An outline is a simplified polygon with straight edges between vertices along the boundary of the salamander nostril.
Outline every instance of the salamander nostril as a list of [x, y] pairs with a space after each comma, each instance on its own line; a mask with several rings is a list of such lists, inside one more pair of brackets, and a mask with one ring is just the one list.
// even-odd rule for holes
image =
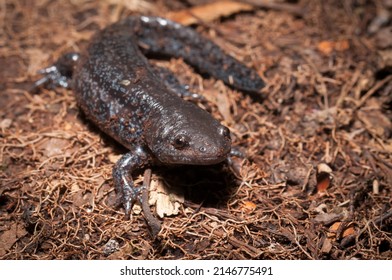
[[203, 146], [199, 148], [199, 151], [203, 153], [205, 153], [207, 150], [207, 148]]

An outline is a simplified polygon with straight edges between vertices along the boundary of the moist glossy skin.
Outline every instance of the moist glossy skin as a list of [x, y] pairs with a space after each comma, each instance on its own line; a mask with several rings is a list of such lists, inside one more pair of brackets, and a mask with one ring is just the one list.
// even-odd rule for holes
[[[184, 101], [175, 93], [163, 85], [161, 79], [154, 73], [146, 59], [137, 46], [133, 33], [121, 23], [107, 28], [94, 38], [90, 46], [87, 50], [87, 55], [83, 56], [74, 73], [74, 89], [78, 103], [89, 118], [108, 134], [129, 149], [139, 146], [148, 150], [153, 159], [165, 164], [211, 164], [223, 161], [229, 152], [231, 144], [228, 131], [216, 120], [209, 114], [195, 105]], [[182, 145], [181, 141], [187, 142]]]
[[191, 29], [161, 18], [149, 17], [130, 17], [106, 28], [94, 36], [87, 50], [81, 54], [68, 54], [58, 60], [55, 65], [42, 71], [47, 76], [36, 83], [36, 85], [49, 81], [53, 84], [73, 88], [78, 103], [86, 115], [91, 120], [101, 129], [130, 150], [117, 162], [113, 170], [113, 176], [117, 192], [121, 195], [126, 214], [130, 211], [132, 205], [139, 193], [139, 189], [135, 187], [131, 176], [133, 171], [150, 164], [185, 164], [206, 165], [219, 163], [227, 158], [231, 149], [231, 142], [229, 130], [206, 112], [192, 103], [184, 101], [176, 92], [165, 86], [161, 78], [148, 63], [144, 53], [150, 53], [181, 57], [201, 72], [214, 76], [243, 91], [257, 92], [265, 85], [256, 72], [246, 67], [232, 57], [225, 54], [220, 48]]

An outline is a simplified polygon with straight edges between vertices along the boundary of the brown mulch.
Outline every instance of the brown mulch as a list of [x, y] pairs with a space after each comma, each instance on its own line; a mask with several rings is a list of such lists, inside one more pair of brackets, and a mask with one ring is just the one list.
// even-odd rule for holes
[[[5, 0], [0, 9], [0, 259], [392, 259], [392, 139], [392, 28], [392, 2], [388, 0], [366, 1], [291, 1], [270, 7], [254, 6], [253, 10], [240, 11], [204, 22], [200, 20], [194, 27], [241, 61], [256, 69], [267, 83], [262, 101], [225, 86], [221, 81], [199, 75], [180, 59], [153, 62], [164, 65], [176, 73], [180, 80], [205, 96], [208, 102], [200, 104], [232, 130], [234, 146], [247, 154], [246, 159], [235, 159], [240, 171], [237, 175], [224, 164], [208, 167], [152, 167], [152, 179], [184, 197], [176, 214], [162, 218], [162, 229], [156, 240], [151, 237], [142, 213], [135, 211], [127, 221], [122, 208], [117, 207], [111, 174], [113, 164], [125, 150], [87, 121], [78, 109], [71, 89], [43, 89], [38, 93], [29, 92], [32, 82], [39, 78], [36, 71], [48, 65], [66, 51], [77, 51], [83, 48], [96, 30], [130, 14], [164, 15], [212, 1], [191, 0], [149, 1], [53, 1]], [[140, 175], [136, 182], [141, 183], [143, 179]]]

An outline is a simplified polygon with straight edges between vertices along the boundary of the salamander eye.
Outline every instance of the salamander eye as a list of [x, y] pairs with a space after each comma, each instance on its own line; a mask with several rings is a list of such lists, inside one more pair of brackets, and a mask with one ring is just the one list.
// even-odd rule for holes
[[218, 133], [223, 136], [226, 137], [230, 138], [230, 132], [228, 128], [224, 126], [220, 126], [218, 129]]
[[182, 149], [188, 146], [189, 144], [189, 140], [187, 136], [183, 135], [179, 135], [175, 137], [172, 143], [173, 146], [177, 149]]

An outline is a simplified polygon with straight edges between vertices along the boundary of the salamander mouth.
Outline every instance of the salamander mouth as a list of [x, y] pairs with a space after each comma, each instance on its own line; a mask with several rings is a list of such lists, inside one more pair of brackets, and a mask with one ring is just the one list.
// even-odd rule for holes
[[199, 159], [193, 159], [193, 161], [188, 163], [184, 163], [184, 164], [195, 165], [211, 165], [220, 163], [227, 159], [227, 155], [226, 155], [222, 157], [203, 157]]
[[180, 156], [169, 155], [159, 158], [160, 161], [167, 164], [171, 164], [192, 165], [212, 165], [220, 163], [226, 160], [228, 156], [228, 153], [224, 153], [224, 154], [216, 156], [209, 156], [191, 157], [182, 155]]

